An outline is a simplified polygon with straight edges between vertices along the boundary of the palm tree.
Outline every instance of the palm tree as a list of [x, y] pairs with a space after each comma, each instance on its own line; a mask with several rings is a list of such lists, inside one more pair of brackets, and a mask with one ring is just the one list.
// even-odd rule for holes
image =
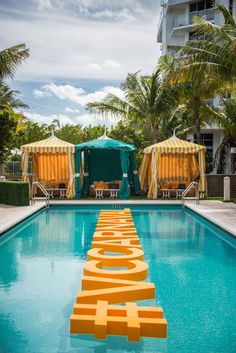
[[224, 5], [217, 5], [216, 10], [224, 19], [224, 26], [219, 26], [198, 17], [194, 17], [195, 31], [199, 39], [190, 41], [188, 41], [186, 45], [180, 48], [172, 48], [176, 50], [179, 57], [183, 59], [184, 63], [181, 67], [178, 72], [179, 79], [195, 80], [199, 74], [201, 75], [204, 73], [206, 79], [214, 80], [221, 88], [223, 85], [227, 88], [235, 86], [236, 72], [236, 24], [233, 17]]
[[161, 69], [164, 76], [164, 82], [166, 86], [174, 86], [179, 95], [179, 100], [180, 108], [177, 112], [182, 114], [183, 125], [186, 127], [185, 131], [194, 131], [196, 135], [196, 141], [200, 144], [202, 143], [201, 134], [201, 129], [206, 123], [210, 123], [219, 118], [219, 116], [211, 103], [214, 96], [218, 91], [218, 83], [214, 80], [206, 80], [205, 73], [198, 74], [194, 79], [188, 79], [188, 77], [180, 77], [179, 73], [180, 73], [185, 62], [174, 57], [167, 55], [159, 59], [159, 68]]
[[11, 108], [10, 109], [24, 108], [28, 108], [28, 106], [18, 99], [15, 98], [16, 94], [20, 93], [18, 91], [10, 90], [10, 88], [2, 81], [0, 81], [0, 110]]
[[18, 45], [10, 47], [1, 51], [0, 52], [0, 80], [2, 80], [8, 77], [13, 78], [16, 69], [25, 59], [29, 57], [29, 50], [24, 43]]
[[[222, 141], [216, 153], [214, 161], [214, 166], [218, 173], [223, 173], [225, 168], [226, 162], [226, 156], [228, 151], [231, 146], [236, 146], [236, 98], [230, 99], [223, 99], [221, 106], [219, 108], [219, 114], [221, 123], [221, 127], [224, 132], [224, 136]], [[232, 170], [233, 174], [236, 170]]]
[[15, 97], [19, 92], [17, 91], [11, 90], [8, 86], [3, 80], [8, 77], [13, 78], [16, 69], [29, 55], [29, 50], [25, 44], [20, 44], [0, 51], [0, 110], [4, 109], [25, 108], [28, 106]]
[[163, 81], [161, 71], [157, 68], [151, 76], [142, 76], [137, 73], [129, 74], [122, 85], [123, 93], [123, 99], [113, 94], [108, 94], [102, 102], [93, 102], [87, 104], [87, 109], [93, 112], [101, 114], [106, 117], [110, 115], [130, 122], [137, 127], [137, 130], [146, 130], [146, 135], [150, 137], [150, 142], [155, 143], [165, 138], [164, 133], [170, 134], [170, 125], [173, 124], [173, 113], [177, 106], [178, 95], [176, 93], [175, 87], [166, 89], [163, 86]]

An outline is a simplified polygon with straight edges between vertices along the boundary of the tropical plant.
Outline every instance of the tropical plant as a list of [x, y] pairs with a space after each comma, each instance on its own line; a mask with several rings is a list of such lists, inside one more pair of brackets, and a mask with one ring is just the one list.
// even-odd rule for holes
[[7, 48], [1, 51], [0, 52], [0, 80], [2, 80], [8, 77], [13, 78], [14, 76], [15, 71], [20, 64], [22, 64], [23, 61], [29, 57], [29, 50], [24, 43], [18, 45]]
[[109, 137], [110, 137], [117, 140], [121, 140], [130, 144], [134, 144], [136, 148], [135, 155], [136, 153], [136, 159], [138, 164], [140, 163], [143, 157], [143, 149], [148, 146], [147, 145], [147, 141], [145, 137], [145, 133], [141, 130], [137, 130], [134, 124], [130, 124], [126, 122], [122, 121], [119, 121], [114, 127], [109, 130]]
[[83, 128], [83, 141], [80, 142], [85, 142], [91, 140], [97, 139], [98, 138], [104, 134], [105, 126], [100, 125], [96, 126], [92, 126], [90, 125]]
[[23, 126], [18, 130], [15, 138], [13, 142], [13, 147], [18, 148], [22, 145], [47, 138], [48, 136], [48, 131], [46, 131], [45, 124], [41, 126], [34, 122], [28, 120], [23, 122]]
[[9, 77], [13, 79], [16, 68], [29, 56], [29, 51], [24, 44], [19, 44], [19, 45], [0, 51], [0, 135], [1, 139], [0, 150], [0, 164], [7, 158], [10, 148], [13, 148], [16, 141], [16, 137], [23, 127], [25, 120], [23, 114], [14, 112], [13, 109], [22, 108], [27, 108], [27, 105], [20, 100], [15, 97], [20, 92], [13, 90], [11, 90], [8, 86], [3, 80]]
[[[236, 146], [236, 97], [231, 99], [224, 99], [219, 109], [219, 113], [221, 122], [221, 128], [223, 129], [224, 135], [223, 139], [215, 154], [214, 165], [218, 173], [223, 173], [225, 169], [227, 159], [226, 157], [227, 153], [231, 146]], [[231, 172], [235, 174], [235, 170], [233, 165]]]
[[12, 142], [14, 140], [16, 132], [18, 120], [18, 118], [14, 112], [14, 111], [9, 109], [5, 109], [5, 110], [0, 111], [0, 135], [1, 139], [0, 148], [0, 164], [4, 162], [7, 157], [9, 153], [9, 150], [13, 147]]
[[159, 61], [159, 68], [161, 69], [164, 76], [164, 82], [166, 86], [174, 86], [179, 98], [178, 97], [179, 105], [178, 114], [182, 115], [182, 124], [185, 128], [184, 131], [195, 132], [196, 136], [196, 142], [200, 144], [202, 143], [201, 134], [201, 129], [207, 124], [214, 122], [219, 116], [212, 104], [212, 98], [221, 90], [217, 82], [213, 79], [206, 79], [206, 76], [204, 72], [200, 73], [195, 78], [189, 78], [188, 75], [183, 76], [182, 67], [186, 67], [186, 62], [173, 56], [165, 55]]
[[29, 107], [20, 100], [16, 98], [16, 95], [19, 94], [19, 91], [12, 90], [2, 81], [0, 81], [0, 110], [9, 108], [14, 109], [21, 108], [25, 108]]
[[127, 121], [140, 131], [144, 131], [148, 142], [155, 143], [165, 138], [164, 133], [168, 131], [168, 135], [170, 135], [170, 129], [174, 128], [173, 113], [178, 105], [175, 87], [166, 89], [163, 86], [163, 81], [161, 71], [157, 68], [151, 76], [142, 76], [138, 73], [129, 74], [122, 85], [123, 93], [123, 98], [119, 97], [113, 94], [109, 94], [100, 102], [92, 102], [87, 105], [87, 109], [93, 112], [102, 114], [105, 117], [111, 115], [118, 119], [122, 119], [127, 122]]
[[236, 72], [236, 24], [233, 17], [224, 5], [217, 5], [215, 10], [219, 12], [219, 17], [222, 16], [224, 20], [224, 25], [217, 25], [198, 17], [194, 17], [194, 29], [198, 39], [189, 41], [182, 48], [173, 47], [173, 50], [177, 50], [177, 55], [182, 59], [183, 64], [178, 71], [178, 75], [179, 79], [185, 79], [194, 81], [200, 75], [204, 74], [206, 80], [214, 80], [219, 86], [223, 86], [227, 88], [235, 86]]
[[73, 144], [78, 144], [83, 142], [84, 140], [84, 130], [83, 132], [82, 127], [80, 124], [74, 125], [67, 124], [65, 125], [60, 127], [60, 130], [58, 130], [57, 135], [57, 137]]

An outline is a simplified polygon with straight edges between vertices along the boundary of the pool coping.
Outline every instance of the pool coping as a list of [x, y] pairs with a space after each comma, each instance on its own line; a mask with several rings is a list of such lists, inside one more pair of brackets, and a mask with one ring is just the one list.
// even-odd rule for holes
[[236, 239], [236, 231], [232, 230], [232, 229], [227, 227], [215, 218], [212, 217], [201, 212], [201, 210], [197, 209], [194, 205], [187, 203], [186, 206], [188, 209], [202, 217], [202, 218], [206, 220], [215, 226], [219, 228], [230, 235], [233, 239]]
[[[11, 223], [11, 224], [4, 227], [0, 230], [0, 238], [6, 234], [8, 232], [12, 230], [12, 229], [20, 224], [34, 215], [38, 213], [43, 209], [45, 208], [45, 204], [43, 203], [32, 209], [28, 209], [29, 212], [19, 217]], [[32, 206], [26, 206], [30, 208]]]
[[[50, 205], [55, 206], [73, 206], [81, 205], [79, 206], [90, 205], [94, 206], [99, 205], [128, 205], [126, 206], [133, 205], [145, 205], [180, 206], [182, 201], [178, 200], [141, 200], [95, 200], [67, 200], [59, 202], [55, 200], [56, 201], [50, 201]], [[186, 208], [197, 214], [222, 230], [228, 233], [232, 238], [236, 239], [236, 232], [230, 228], [226, 226], [217, 219], [206, 214], [197, 208], [195, 204], [186, 201]], [[0, 230], [0, 237], [1, 237], [15, 227], [35, 214], [41, 211], [45, 207], [45, 203], [38, 204], [36, 209], [31, 210], [24, 215], [20, 216], [16, 221], [14, 221], [9, 225]]]

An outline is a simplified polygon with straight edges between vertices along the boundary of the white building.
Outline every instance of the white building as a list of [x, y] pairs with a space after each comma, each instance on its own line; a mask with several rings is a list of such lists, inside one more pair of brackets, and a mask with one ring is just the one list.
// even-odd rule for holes
[[[213, 9], [213, 1], [211, 0], [194, 1], [184, 0], [161, 0], [162, 11], [159, 20], [157, 34], [157, 42], [161, 44], [162, 54], [165, 55], [172, 46], [183, 46], [188, 41], [196, 38], [193, 29], [193, 17], [196, 16], [201, 17], [215, 24], [223, 24], [223, 16], [221, 15]], [[202, 130], [202, 139], [208, 150], [208, 162], [213, 159], [218, 148], [223, 138], [223, 131], [216, 126], [209, 126]], [[236, 19], [236, 0], [222, 0], [221, 2], [232, 12]], [[230, 174], [231, 170], [231, 159], [229, 155], [229, 162], [225, 172]], [[188, 137], [194, 141], [194, 134]]]

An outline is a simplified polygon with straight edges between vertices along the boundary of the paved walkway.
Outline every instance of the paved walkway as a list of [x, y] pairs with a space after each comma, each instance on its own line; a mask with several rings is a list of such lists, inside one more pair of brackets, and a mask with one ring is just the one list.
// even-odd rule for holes
[[226, 203], [221, 201], [205, 200], [207, 201], [200, 201], [200, 205], [197, 205], [191, 201], [186, 202], [186, 205], [191, 209], [213, 222], [217, 225], [223, 228], [231, 233], [236, 237], [236, 204], [229, 202]]
[[4, 205], [0, 204], [0, 234], [9, 228], [13, 226], [24, 219], [25, 218], [31, 215], [38, 210], [42, 208], [45, 204], [46, 203], [38, 202], [34, 205], [28, 206], [16, 206]]

